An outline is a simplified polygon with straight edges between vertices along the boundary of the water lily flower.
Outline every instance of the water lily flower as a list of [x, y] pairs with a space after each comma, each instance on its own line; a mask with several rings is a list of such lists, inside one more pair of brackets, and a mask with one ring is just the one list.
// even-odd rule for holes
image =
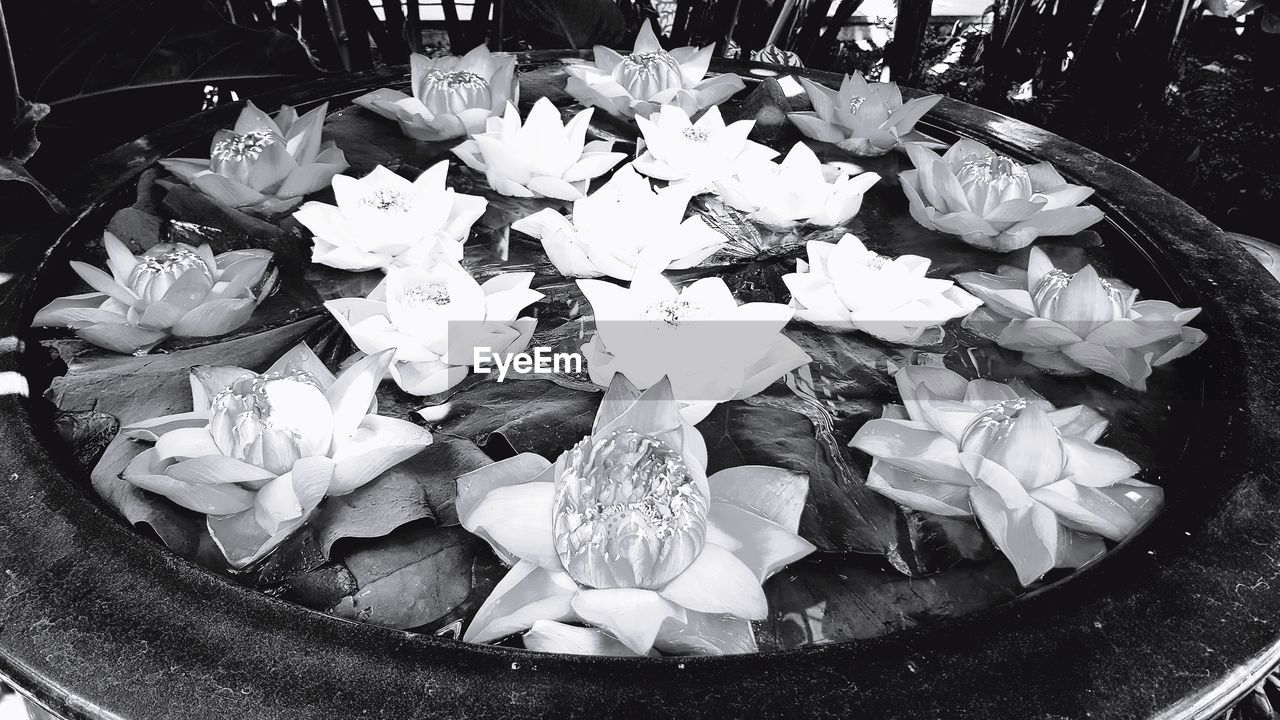
[[155, 418], [122, 428], [126, 438], [155, 443], [130, 461], [121, 477], [138, 487], [164, 496], [181, 506], [206, 515], [210, 534], [232, 567], [243, 568], [266, 555], [306, 521], [325, 496], [348, 494], [425, 448], [432, 440], [430, 432], [411, 422], [377, 415], [374, 394], [393, 356], [390, 351], [364, 357], [336, 378], [305, 344], [299, 344], [262, 374], [232, 366], [199, 366], [191, 368], [192, 411]]
[[671, 188], [656, 193], [650, 183], [627, 165], [618, 170], [610, 180], [589, 196], [574, 201], [571, 220], [549, 207], [517, 221], [511, 227], [541, 240], [548, 257], [563, 276], [584, 278], [607, 276], [629, 281], [637, 272], [693, 268], [728, 242], [725, 237], [705, 224], [700, 216], [683, 217], [690, 197], [687, 193]]
[[327, 187], [334, 176], [348, 168], [343, 152], [331, 142], [322, 143], [322, 129], [327, 110], [327, 102], [299, 117], [293, 108], [285, 104], [272, 119], [249, 101], [231, 130], [220, 130], [214, 136], [209, 159], [173, 158], [161, 160], [160, 164], [185, 183], [222, 204], [256, 215], [266, 216], [289, 211], [301, 202], [303, 196]]
[[499, 274], [480, 284], [456, 262], [442, 259], [427, 267], [389, 268], [385, 279], [365, 298], [338, 298], [324, 303], [362, 351], [369, 354], [394, 352], [389, 371], [393, 380], [405, 391], [418, 396], [439, 393], [459, 383], [465, 377], [478, 349], [486, 350], [494, 357], [525, 351], [537, 324], [534, 317], [516, 317], [522, 309], [544, 296], [529, 288], [533, 272]]
[[580, 112], [565, 126], [555, 106], [545, 97], [537, 100], [522, 125], [516, 105], [509, 104], [503, 117], [489, 118], [487, 132], [475, 136], [453, 149], [453, 153], [473, 169], [485, 173], [491, 187], [497, 192], [514, 197], [548, 197], [565, 200], [576, 200], [585, 194], [590, 180], [605, 173], [624, 159], [626, 154], [612, 152], [613, 142], [601, 140], [585, 142], [585, 135], [593, 111], [589, 108]]
[[525, 637], [526, 647], [550, 652], [643, 655], [658, 651], [671, 654], [731, 654], [757, 650], [750, 620], [764, 619], [768, 606], [760, 584], [787, 565], [812, 553], [816, 548], [796, 533], [809, 486], [806, 475], [772, 467], [742, 466], [706, 475], [706, 446], [701, 434], [680, 416], [669, 382], [660, 382], [642, 394], [619, 373], [607, 391], [596, 415], [592, 433], [553, 462], [526, 452], [459, 477], [456, 505], [462, 526], [486, 540], [501, 559], [512, 566], [475, 615], [463, 636], [469, 642], [487, 642], [532, 629]]
[[990, 251], [1007, 252], [1025, 247], [1041, 236], [1073, 235], [1098, 222], [1105, 214], [1098, 208], [1080, 204], [1094, 192], [1091, 188], [1068, 184], [1047, 161], [1026, 166], [995, 152], [978, 142], [963, 137], [940, 157], [934, 152], [917, 144], [907, 145], [907, 152], [916, 168], [898, 174], [908, 200], [912, 217], [924, 227], [960, 237], [965, 243]]
[[796, 143], [779, 164], [756, 157], [740, 158], [733, 177], [715, 183], [720, 196], [726, 203], [762, 224], [779, 228], [791, 227], [800, 222], [829, 227], [845, 223], [860, 210], [864, 193], [881, 178], [877, 173], [867, 172], [852, 176], [836, 166], [822, 164], [813, 151], [803, 143]]
[[624, 118], [647, 117], [664, 105], [679, 106], [689, 117], [727, 100], [746, 86], [740, 77], [731, 73], [706, 78], [714, 48], [713, 44], [701, 48], [683, 47], [667, 52], [661, 46], [651, 24], [647, 22], [642, 25], [630, 55], [624, 56], [605, 46], [595, 45], [593, 63], [578, 61], [567, 64], [565, 69], [569, 77], [566, 87], [568, 94], [585, 106], [597, 106], [615, 116]]
[[1096, 372], [1137, 390], [1145, 390], [1152, 368], [1189, 354], [1207, 340], [1205, 332], [1185, 325], [1199, 314], [1200, 308], [1183, 309], [1167, 301], [1137, 300], [1138, 291], [1113, 278], [1101, 278], [1091, 265], [1071, 274], [1057, 268], [1043, 251], [1032, 247], [1027, 271], [1003, 266], [998, 274], [971, 272], [957, 274], [956, 281], [987, 304], [965, 322], [1003, 347], [1022, 352], [1024, 360], [1038, 367], [1065, 375]]
[[103, 242], [108, 255], [108, 273], [82, 262], [72, 261], [70, 266], [95, 292], [58, 297], [36, 313], [32, 327], [70, 327], [83, 340], [113, 352], [136, 354], [146, 352], [168, 337], [212, 337], [231, 332], [246, 323], [259, 303], [274, 289], [277, 272], [271, 268], [273, 253], [260, 249], [240, 250], [214, 255], [207, 245], [196, 247], [182, 243], [160, 243], [137, 257], [111, 232], [105, 232]]
[[485, 45], [479, 45], [464, 56], [450, 56], [432, 59], [416, 53], [410, 55], [412, 95], [384, 88], [356, 98], [353, 103], [389, 119], [396, 120], [405, 136], [420, 141], [442, 141], [483, 132], [488, 118], [502, 113], [508, 103], [519, 103], [519, 85], [515, 70], [515, 55], [491, 54]]
[[888, 342], [908, 344], [918, 342], [925, 334], [952, 319], [964, 317], [981, 305], [981, 301], [960, 289], [950, 280], [926, 277], [931, 262], [925, 257], [907, 255], [891, 258], [867, 249], [855, 235], [845, 234], [837, 244], [813, 240], [807, 243], [808, 263], [797, 259], [797, 272], [782, 277], [792, 296], [791, 303], [796, 318], [834, 332], [863, 331]]
[[776, 150], [746, 139], [754, 125], [754, 120], [741, 120], [726, 126], [718, 107], [709, 108], [695, 123], [679, 106], [667, 105], [647, 118], [638, 117], [637, 122], [644, 138], [644, 152], [632, 163], [636, 170], [651, 177], [668, 181], [692, 194], [713, 192], [715, 181], [731, 178], [738, 158], [745, 156], [770, 161], [779, 154]]
[[922, 139], [912, 128], [941, 99], [940, 95], [930, 95], [904, 102], [897, 84], [892, 82], [867, 82], [860, 71], [843, 78], [839, 91], [835, 91], [803, 77], [798, 78], [813, 107], [812, 111], [788, 113], [788, 117], [805, 136], [819, 141], [831, 143], [856, 156], [880, 156], [911, 141]]
[[641, 388], [650, 388], [663, 381], [669, 382], [687, 420], [695, 423], [703, 419], [718, 403], [753, 396], [790, 371], [808, 363], [812, 358], [781, 333], [794, 311], [784, 304], [755, 302], [739, 305], [722, 278], [701, 278], [679, 291], [658, 272], [637, 273], [629, 288], [598, 280], [579, 280], [578, 285], [590, 303], [595, 317], [596, 333], [582, 348], [592, 382], [607, 387], [619, 373]]
[[1104, 538], [1118, 542], [1129, 536], [1163, 505], [1163, 489], [1135, 479], [1140, 468], [1123, 453], [1096, 444], [1108, 423], [1090, 407], [1078, 406], [1059, 409], [1029, 389], [981, 379], [969, 381], [942, 367], [908, 366], [895, 375], [903, 404], [886, 406], [883, 418], [868, 421], [849, 443], [874, 457], [866, 486], [912, 509], [952, 517], [976, 516], [996, 546], [1011, 562], [1024, 586], [1054, 567], [1078, 567], [1104, 552]]
[[482, 197], [458, 193], [446, 186], [448, 160], [437, 163], [411, 182], [380, 165], [362, 179], [336, 175], [332, 183], [338, 206], [313, 201], [307, 203], [294, 213], [294, 218], [314, 233], [313, 261], [343, 270], [362, 271], [423, 264], [438, 253], [455, 261], [461, 260], [463, 247], [473, 223], [483, 215], [489, 202]]

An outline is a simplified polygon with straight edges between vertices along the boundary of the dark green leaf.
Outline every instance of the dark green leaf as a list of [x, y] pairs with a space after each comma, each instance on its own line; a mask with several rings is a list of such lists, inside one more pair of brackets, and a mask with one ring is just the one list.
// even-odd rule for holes
[[520, 28], [523, 36], [533, 47], [553, 49], [569, 48], [574, 50], [589, 49], [595, 45], [616, 46], [626, 33], [625, 19], [614, 0], [522, 0], [509, 4], [507, 11], [512, 15], [512, 25]]

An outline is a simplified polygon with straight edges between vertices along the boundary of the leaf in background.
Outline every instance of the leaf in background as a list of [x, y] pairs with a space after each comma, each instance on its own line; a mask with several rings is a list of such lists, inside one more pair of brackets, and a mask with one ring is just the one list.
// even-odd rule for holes
[[534, 452], [552, 460], [590, 432], [601, 396], [597, 393], [568, 389], [548, 380], [510, 380], [506, 382], [484, 382], [454, 395], [447, 402], [447, 412], [436, 426], [436, 430], [462, 436], [485, 448], [496, 457], [522, 452]]
[[468, 598], [472, 591], [472, 565], [478, 554], [491, 554], [488, 545], [460, 527], [436, 528], [414, 524], [350, 553], [344, 561], [360, 587], [356, 593], [343, 599], [329, 611], [337, 616], [392, 628], [405, 629], [424, 625], [448, 613]]
[[905, 577], [892, 570], [875, 566], [862, 557], [813, 559], [794, 564], [768, 581], [764, 588], [769, 602], [770, 616], [755, 626], [761, 651], [789, 649], [805, 645], [838, 642], [875, 637], [934, 621], [958, 616], [1012, 599], [1023, 592], [1011, 565], [1002, 558], [986, 563], [961, 565], [928, 578]]
[[122, 91], [178, 85], [225, 83], [248, 80], [287, 80], [319, 74], [303, 46], [295, 39], [274, 30], [253, 30], [230, 23], [206, 0], [137, 0], [110, 5], [79, 37], [68, 39], [67, 51], [45, 77], [37, 95], [54, 107], [76, 100]]
[[60, 214], [64, 215], [68, 214], [68, 210], [54, 194], [27, 171], [23, 164], [10, 157], [0, 157], [0, 182], [10, 181], [23, 183], [38, 193], [51, 209]]
[[509, 4], [507, 10], [512, 16], [510, 25], [520, 28], [522, 36], [535, 48], [584, 50], [596, 45], [615, 46], [621, 42], [626, 33], [626, 21], [621, 11], [613, 0], [521, 0]]
[[719, 405], [699, 426], [708, 447], [708, 473], [742, 465], [768, 465], [806, 473], [809, 477], [809, 492], [800, 525], [800, 535], [816, 545], [821, 551], [886, 554], [896, 537], [897, 513], [892, 503], [864, 487], [863, 478], [852, 476], [853, 469], [846, 463], [837, 463], [832, 454], [840, 449], [819, 441], [813, 423], [803, 415], [783, 408], [758, 406], [735, 401]]
[[60, 437], [70, 450], [75, 461], [87, 471], [95, 465], [119, 430], [119, 422], [114, 416], [93, 410], [70, 412], [58, 412], [54, 421]]

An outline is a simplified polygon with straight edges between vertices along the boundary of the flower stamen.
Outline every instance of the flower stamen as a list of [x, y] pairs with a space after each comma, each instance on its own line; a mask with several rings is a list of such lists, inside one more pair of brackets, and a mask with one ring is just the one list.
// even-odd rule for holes
[[275, 143], [276, 139], [274, 133], [268, 130], [257, 130], [242, 134], [236, 134], [218, 141], [212, 148], [211, 155], [215, 160], [256, 160], [267, 147]]

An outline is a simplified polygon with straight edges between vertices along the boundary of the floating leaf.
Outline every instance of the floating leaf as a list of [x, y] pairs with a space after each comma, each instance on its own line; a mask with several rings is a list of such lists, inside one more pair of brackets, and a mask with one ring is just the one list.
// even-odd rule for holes
[[447, 410], [436, 426], [438, 430], [464, 437], [487, 449], [495, 458], [522, 452], [534, 452], [553, 460], [579, 440], [589, 434], [600, 399], [600, 394], [565, 388], [548, 380], [522, 380], [503, 382], [485, 382], [455, 395], [436, 411]]
[[466, 600], [471, 593], [471, 567], [477, 554], [490, 552], [483, 541], [459, 527], [435, 528], [418, 524], [405, 527], [389, 536], [349, 553], [344, 562], [359, 584], [359, 591], [341, 600], [331, 611], [335, 615], [383, 626], [404, 629], [421, 626], [441, 617]]

